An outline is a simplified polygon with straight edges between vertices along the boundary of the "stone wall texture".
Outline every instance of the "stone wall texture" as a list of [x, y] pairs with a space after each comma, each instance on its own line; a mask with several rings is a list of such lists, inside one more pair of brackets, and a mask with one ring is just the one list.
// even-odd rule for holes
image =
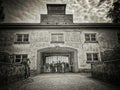
[[[91, 63], [87, 63], [86, 53], [90, 52], [91, 53], [99, 53], [99, 59], [101, 62], [101, 53], [107, 50], [112, 50], [114, 46], [118, 44], [117, 37], [117, 31], [113, 30], [97, 29], [39, 29], [30, 29], [28, 30], [24, 29], [20, 29], [18, 30], [6, 30], [0, 31], [0, 38], [5, 39], [5, 40], [2, 45], [1, 43], [0, 50], [0, 51], [4, 51], [9, 53], [12, 54], [27, 54], [31, 61], [31, 63], [30, 67], [35, 70], [37, 67], [37, 51], [44, 48], [55, 47], [57, 46], [62, 47], [68, 47], [72, 48], [77, 49], [78, 53], [78, 68], [81, 69], [90, 69], [91, 67]], [[14, 43], [16, 39], [16, 34], [29, 34], [29, 38], [30, 42], [29, 44], [16, 44]], [[63, 33], [64, 35], [64, 43], [51, 43], [51, 33]], [[97, 39], [98, 42], [94, 43], [85, 43], [85, 33], [96, 33]]]
[[66, 4], [66, 14], [73, 14], [73, 19], [74, 23], [102, 23], [111, 22], [111, 20], [105, 16], [107, 16], [107, 13], [112, 6], [113, 2], [117, 0], [103, 0], [103, 2], [99, 4], [100, 0], [3, 0], [4, 11], [5, 15], [5, 23], [40, 23], [41, 16], [39, 15], [42, 14], [47, 14], [47, 9], [46, 4]]

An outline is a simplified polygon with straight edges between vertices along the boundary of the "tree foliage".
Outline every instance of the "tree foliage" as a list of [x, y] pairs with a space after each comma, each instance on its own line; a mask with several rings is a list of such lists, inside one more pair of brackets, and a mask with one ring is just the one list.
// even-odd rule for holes
[[100, 0], [98, 4], [98, 6], [99, 6], [107, 0]]
[[107, 16], [111, 18], [113, 23], [120, 23], [120, 0], [117, 0], [117, 1], [113, 3], [113, 8], [110, 9]]
[[114, 50], [108, 50], [104, 51], [104, 54], [102, 56], [102, 60], [105, 61], [116, 60], [120, 60], [120, 45], [116, 45], [113, 49]]

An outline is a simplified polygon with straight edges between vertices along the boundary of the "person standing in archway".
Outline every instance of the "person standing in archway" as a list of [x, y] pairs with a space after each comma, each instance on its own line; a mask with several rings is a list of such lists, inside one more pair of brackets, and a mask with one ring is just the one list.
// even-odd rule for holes
[[55, 71], [55, 62], [53, 60], [52, 63], [51, 67], [53, 74]]
[[24, 58], [22, 62], [23, 66], [24, 64], [25, 70], [24, 68], [25, 72], [25, 79], [29, 77], [30, 75], [30, 63], [31, 63], [29, 59], [28, 58]]
[[71, 72], [73, 72], [73, 63], [71, 63], [71, 67], [69, 68], [71, 68]]
[[62, 69], [60, 61], [59, 60], [57, 65], [58, 67], [58, 73], [60, 73]]
[[62, 73], [66, 72], [65, 71], [65, 65], [64, 60], [61, 64], [62, 69]]

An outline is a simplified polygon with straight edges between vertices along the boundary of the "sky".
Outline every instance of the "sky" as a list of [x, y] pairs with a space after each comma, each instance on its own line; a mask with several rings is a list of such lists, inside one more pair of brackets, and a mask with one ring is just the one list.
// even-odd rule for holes
[[100, 0], [3, 0], [3, 5], [4, 9], [5, 17], [4, 23], [40, 23], [41, 19], [40, 15], [43, 14], [47, 14], [47, 9], [46, 4], [66, 4], [66, 14], [73, 14], [73, 22], [76, 23], [110, 23], [111, 21], [111, 19], [106, 17], [109, 10], [112, 6], [114, 0], [106, 0], [99, 4]]

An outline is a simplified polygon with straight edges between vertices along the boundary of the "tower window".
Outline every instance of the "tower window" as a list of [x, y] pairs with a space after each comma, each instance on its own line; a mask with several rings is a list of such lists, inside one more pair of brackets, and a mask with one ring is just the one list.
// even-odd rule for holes
[[47, 4], [47, 8], [48, 14], [65, 14], [65, 10], [66, 6], [65, 4]]

